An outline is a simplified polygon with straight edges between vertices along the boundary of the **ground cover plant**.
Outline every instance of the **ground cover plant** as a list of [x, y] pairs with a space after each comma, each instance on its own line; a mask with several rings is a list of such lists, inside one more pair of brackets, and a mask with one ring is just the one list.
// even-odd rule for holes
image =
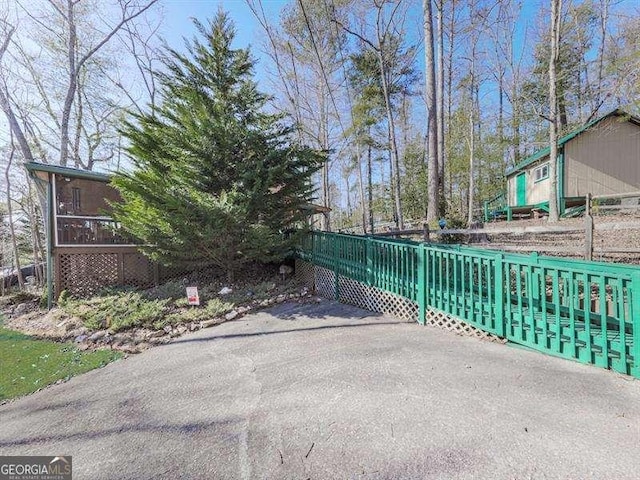
[[185, 278], [169, 281], [158, 287], [142, 291], [122, 289], [109, 289], [90, 299], [72, 298], [63, 292], [57, 303], [66, 314], [81, 320], [84, 327], [90, 331], [105, 329], [115, 333], [138, 327], [155, 330], [219, 318], [250, 305], [255, 306], [271, 296], [293, 291], [295, 284], [290, 281], [284, 282], [260, 281], [243, 285], [234, 285], [229, 293], [219, 293], [225, 287], [224, 283], [214, 279], [202, 282], [199, 288], [200, 306], [189, 305], [185, 293], [185, 285], [194, 283]]

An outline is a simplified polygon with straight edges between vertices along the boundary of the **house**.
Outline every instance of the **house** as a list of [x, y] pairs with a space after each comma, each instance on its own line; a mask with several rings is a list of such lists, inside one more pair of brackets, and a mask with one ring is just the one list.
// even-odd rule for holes
[[109, 203], [120, 200], [118, 192], [110, 183], [110, 175], [47, 164], [31, 162], [24, 165], [37, 185], [41, 198], [45, 200], [44, 211], [47, 247], [47, 282], [50, 304], [54, 294], [56, 299], [64, 289], [76, 295], [88, 295], [110, 286], [128, 286], [143, 288], [154, 285], [162, 271], [137, 250], [135, 245], [118, 231], [119, 225], [110, 216], [111, 208]]
[[[618, 109], [594, 120], [558, 139], [557, 176], [557, 201], [560, 215], [564, 215], [574, 207], [583, 206], [587, 195], [607, 195], [640, 191], [640, 118], [628, 114]], [[548, 212], [550, 187], [550, 147], [545, 147], [506, 171], [507, 193], [484, 203], [485, 220], [503, 214], [510, 220], [517, 215], [530, 215], [535, 212]]]
[[[120, 231], [120, 226], [111, 216], [111, 203], [120, 201], [120, 194], [110, 183], [111, 177], [106, 174], [34, 162], [29, 162], [25, 167], [34, 181], [44, 204], [43, 208], [45, 223], [47, 254], [47, 285], [49, 307], [63, 290], [78, 296], [92, 295], [107, 287], [126, 286], [136, 288], [149, 288], [177, 275], [185, 274], [186, 270], [180, 267], [163, 266], [151, 261], [138, 250], [137, 246]], [[329, 208], [306, 203], [302, 208], [310, 219], [315, 214], [329, 215]]]

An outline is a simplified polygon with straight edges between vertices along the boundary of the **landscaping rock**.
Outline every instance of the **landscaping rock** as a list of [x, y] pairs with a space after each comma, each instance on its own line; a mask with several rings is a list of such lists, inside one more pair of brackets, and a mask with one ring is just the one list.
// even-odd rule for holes
[[220, 295], [227, 295], [231, 293], [232, 293], [233, 290], [229, 287], [224, 287], [217, 293]]
[[149, 344], [156, 345], [168, 343], [170, 339], [168, 337], [162, 336], [164, 337], [153, 337], [148, 340]]
[[117, 333], [112, 337], [113, 339], [113, 344], [116, 345], [121, 345], [129, 343], [132, 341], [132, 337], [130, 333], [126, 332], [121, 332], [123, 333]]
[[196, 323], [191, 322], [190, 324], [189, 322], [189, 329], [190, 331], [194, 331], [198, 329], [199, 329], [199, 325]]
[[149, 334], [148, 338], [153, 338], [162, 337], [166, 332], [164, 329], [162, 330], [158, 330], [154, 331]]
[[183, 325], [179, 325], [177, 328], [178, 331], [180, 335], [181, 334], [185, 333], [188, 329], [187, 327]]
[[76, 343], [81, 343], [85, 341], [88, 337], [87, 335], [83, 334], [79, 335], [74, 339], [75, 344]]
[[89, 341], [94, 342], [103, 338], [108, 332], [105, 330], [102, 330], [98, 331], [89, 336]]
[[167, 325], [163, 327], [164, 334], [165, 333], [169, 334], [172, 330], [173, 329], [171, 325]]
[[279, 268], [279, 272], [283, 277], [289, 275], [293, 273], [293, 269], [292, 267], [288, 265], [282, 264]]
[[13, 316], [17, 317], [22, 315], [31, 310], [32, 304], [23, 303], [17, 305], [12, 312]]
[[135, 353], [139, 353], [139, 349], [134, 345], [130, 344], [127, 343], [120, 346], [119, 349], [120, 350], [126, 353], [130, 353], [131, 354]]
[[200, 322], [200, 328], [208, 328], [217, 324], [221, 322], [220, 321], [219, 319], [210, 319], [212, 320], [208, 320]]
[[225, 316], [225, 320], [229, 321], [234, 319], [238, 316], [238, 312], [234, 310], [231, 310], [233, 311], [227, 313]]
[[65, 332], [69, 332], [79, 327], [81, 327], [81, 323], [76, 323], [76, 322], [72, 320], [64, 324], [64, 326]]

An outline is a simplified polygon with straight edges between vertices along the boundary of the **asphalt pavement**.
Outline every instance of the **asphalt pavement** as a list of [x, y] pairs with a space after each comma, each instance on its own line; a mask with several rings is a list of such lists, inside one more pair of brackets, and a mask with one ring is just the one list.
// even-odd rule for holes
[[608, 371], [520, 349], [465, 337], [327, 301], [313, 305], [287, 304], [176, 339], [171, 343], [114, 363], [0, 407], [0, 455], [73, 455], [74, 479], [149, 479], [153, 478], [262, 479], [640, 479], [640, 382]]

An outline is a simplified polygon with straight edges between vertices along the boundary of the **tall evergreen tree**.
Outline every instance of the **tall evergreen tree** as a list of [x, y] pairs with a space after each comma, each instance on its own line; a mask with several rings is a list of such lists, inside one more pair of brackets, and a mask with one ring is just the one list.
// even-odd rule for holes
[[304, 218], [302, 207], [312, 199], [311, 175], [321, 167], [324, 156], [318, 152], [294, 143], [291, 126], [285, 124], [282, 116], [265, 113], [264, 108], [268, 97], [258, 91], [252, 77], [254, 63], [247, 49], [232, 49], [235, 30], [226, 13], [220, 11], [207, 25], [195, 22], [201, 37], [188, 42], [186, 55], [169, 48], [165, 60], [166, 73], [158, 73], [162, 87], [161, 101], [146, 114], [132, 114], [132, 119], [124, 124], [121, 132], [129, 142], [128, 150], [135, 167], [131, 173], [118, 173], [113, 182], [122, 194], [123, 202], [115, 206], [115, 217], [129, 233], [139, 240], [145, 253], [164, 264], [213, 264], [225, 270], [230, 278], [245, 262], [281, 259], [297, 240], [296, 234], [284, 239], [281, 231]]

